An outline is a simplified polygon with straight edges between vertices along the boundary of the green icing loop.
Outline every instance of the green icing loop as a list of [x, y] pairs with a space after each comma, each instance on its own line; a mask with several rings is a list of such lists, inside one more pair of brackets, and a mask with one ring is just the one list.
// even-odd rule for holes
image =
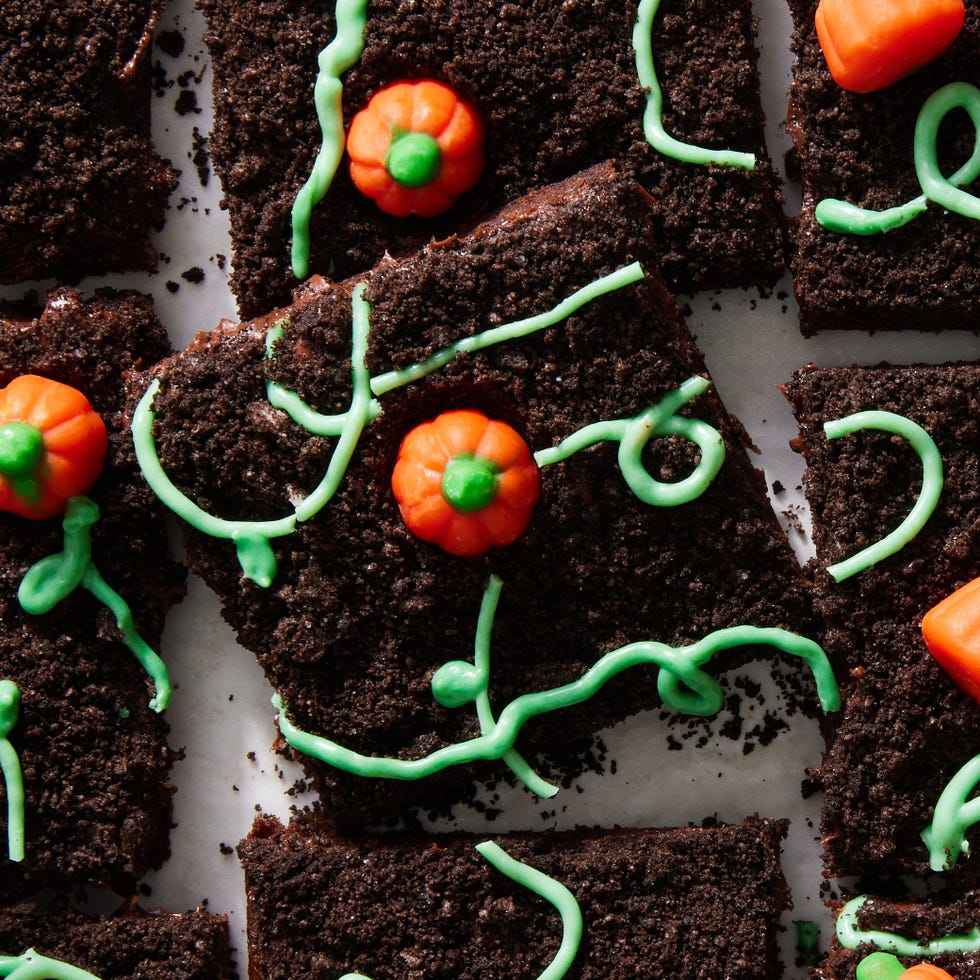
[[343, 155], [345, 143], [342, 113], [343, 85], [339, 76], [356, 64], [363, 50], [366, 27], [368, 0], [336, 0], [336, 37], [318, 55], [318, 73], [314, 88], [314, 101], [322, 139], [310, 176], [297, 195], [292, 208], [292, 270], [296, 278], [305, 279], [308, 273], [310, 244], [309, 225], [313, 207], [323, 198], [329, 189]]
[[18, 598], [23, 609], [31, 615], [44, 615], [79, 588], [84, 588], [110, 609], [122, 634], [123, 642], [136, 657], [154, 683], [155, 693], [149, 704], [155, 712], [166, 710], [171, 694], [169, 674], [163, 661], [142, 638], [136, 629], [131, 610], [125, 600], [107, 584], [93, 562], [91, 555], [91, 527], [100, 519], [99, 508], [92, 500], [84, 496], [75, 496], [68, 501], [63, 518], [64, 550], [40, 560], [29, 569], [19, 586]]
[[897, 957], [890, 953], [877, 951], [863, 958], [856, 967], [855, 976], [856, 980], [899, 980], [905, 972], [906, 968]]
[[[924, 103], [917, 118], [913, 142], [913, 153], [916, 175], [923, 193], [904, 204], [879, 211], [862, 208], [845, 201], [830, 199], [820, 201], [815, 210], [815, 218], [822, 227], [838, 233], [868, 236], [889, 231], [908, 223], [926, 210], [930, 201], [973, 220], [980, 220], [980, 198], [961, 189], [961, 185], [970, 185], [980, 174], [980, 90], [966, 82], [953, 82], [937, 90]], [[946, 115], [957, 107], [967, 111], [975, 130], [974, 148], [968, 160], [948, 180], [940, 171], [937, 156], [938, 129]]]
[[7, 678], [0, 681], [0, 772], [3, 776], [7, 799], [8, 853], [9, 860], [16, 862], [23, 861], [25, 853], [24, 810], [24, 790], [21, 767], [17, 753], [7, 737], [18, 721], [20, 700], [20, 692], [15, 683]]
[[843, 561], [826, 567], [828, 572], [838, 583], [868, 568], [901, 549], [919, 533], [935, 509], [943, 488], [943, 465], [940, 451], [926, 430], [908, 418], [891, 412], [872, 410], [855, 413], [843, 418], [826, 422], [823, 428], [828, 439], [834, 439], [866, 429], [874, 429], [899, 435], [907, 440], [920, 457], [923, 468], [922, 488], [914, 505], [904, 521], [895, 529], [879, 541], [865, 548]]
[[[473, 353], [504, 342], [514, 341], [559, 324], [593, 300], [640, 281], [645, 273], [637, 261], [581, 287], [549, 310], [463, 338], [416, 365], [370, 377], [366, 364], [371, 309], [364, 297], [366, 283], [357, 284], [352, 293], [352, 398], [350, 408], [342, 414], [322, 415], [309, 407], [298, 395], [272, 380], [265, 382], [268, 401], [314, 435], [340, 437], [320, 485], [285, 517], [267, 521], [232, 521], [210, 515], [181, 492], [168, 477], [159, 459], [153, 436], [153, 402], [159, 389], [159, 380], [154, 378], [135, 410], [131, 424], [136, 455], [146, 480], [163, 503], [203, 534], [234, 541], [244, 576], [267, 588], [276, 576], [276, 562], [269, 539], [290, 534], [298, 523], [314, 517], [337, 492], [364, 428], [382, 413], [379, 396], [438, 371], [461, 353]], [[700, 445], [704, 458], [692, 475], [677, 485], [681, 492], [693, 495], [708, 473], [713, 477], [711, 458], [719, 463], [716, 432], [704, 423], [673, 417], [673, 413], [708, 382], [692, 378], [679, 390], [633, 420], [612, 424], [625, 427], [621, 434], [590, 437], [585, 446], [599, 438], [621, 438], [620, 460], [630, 485], [641, 499], [647, 499], [637, 487], [658, 486], [657, 494], [677, 495], [678, 490], [652, 481], [639, 462], [639, 453], [654, 431], [680, 433]], [[284, 321], [279, 321], [267, 332], [266, 351], [270, 358]]]
[[[578, 680], [546, 691], [521, 695], [505, 706], [497, 720], [480, 713], [480, 699], [488, 696], [488, 665], [452, 661], [438, 669], [432, 679], [433, 695], [444, 707], [461, 707], [476, 701], [482, 734], [472, 739], [440, 748], [427, 756], [411, 760], [363, 755], [324, 737], [297, 729], [287, 718], [281, 696], [273, 695], [282, 736], [297, 750], [344, 771], [365, 777], [410, 780], [420, 779], [454, 766], [481, 760], [504, 760], [523, 781], [523, 773], [513, 766], [510, 754], [523, 726], [532, 718], [581, 703], [596, 695], [606, 683], [629, 668], [640, 665], [658, 665], [658, 692], [666, 707], [682, 713], [706, 716], [716, 713], [723, 706], [723, 692], [717, 681], [701, 669], [718, 652], [750, 644], [768, 645], [802, 658], [813, 672], [821, 705], [825, 713], [839, 708], [839, 692], [828, 659], [818, 643], [781, 629], [743, 625], [717, 630], [692, 645], [674, 648], [654, 640], [632, 643], [607, 653]], [[501, 588], [492, 576], [488, 591]], [[487, 607], [486, 593], [480, 619]]]
[[641, 86], [647, 90], [647, 103], [643, 118], [644, 133], [651, 146], [663, 155], [691, 164], [729, 166], [750, 170], [755, 169], [756, 159], [753, 153], [728, 150], [713, 150], [678, 141], [665, 132], [662, 119], [663, 96], [657, 75], [652, 50], [652, 36], [655, 17], [661, 0], [641, 0], [633, 33], [633, 42], [637, 72]]
[[34, 949], [29, 949], [19, 956], [0, 956], [0, 976], [12, 980], [100, 980], [94, 974], [61, 961], [38, 954]]
[[942, 792], [936, 804], [932, 822], [922, 832], [921, 837], [929, 852], [931, 869], [936, 872], [952, 869], [961, 854], [968, 855], [971, 847], [965, 837], [967, 829], [980, 821], [980, 799], [967, 800], [980, 782], [980, 754], [967, 762], [952, 778]]
[[[540, 871], [511, 857], [495, 842], [485, 841], [474, 847], [497, 871], [551, 903], [558, 911], [562, 919], [563, 935], [559, 949], [547, 968], [538, 976], [537, 980], [560, 980], [566, 975], [578, 953], [583, 931], [583, 920], [580, 908], [573, 894], [564, 885]], [[370, 980], [361, 973], [347, 973], [339, 980]]]
[[928, 958], [946, 953], [968, 953], [980, 950], [980, 928], [975, 927], [963, 935], [951, 935], [921, 942], [893, 933], [875, 930], [862, 930], [858, 924], [859, 911], [868, 899], [868, 895], [860, 895], [848, 902], [838, 916], [836, 929], [838, 941], [847, 949], [856, 949], [862, 944], [871, 944], [886, 952], [903, 956]]
[[[704, 392], [710, 384], [707, 379], [695, 376], [688, 379], [677, 389], [666, 396], [656, 405], [649, 407], [632, 419], [599, 422], [585, 427], [564, 440], [556, 447], [535, 452], [534, 457], [540, 468], [561, 461], [582, 449], [604, 440], [616, 440], [620, 442], [618, 461], [623, 477], [634, 494], [646, 504], [665, 507], [681, 505], [699, 497], [708, 487], [722, 466], [725, 456], [725, 444], [719, 432], [703, 421], [681, 417], [675, 414], [681, 407]], [[677, 434], [696, 444], [701, 451], [701, 457], [691, 474], [683, 480], [670, 484], [654, 479], [643, 466], [642, 453], [648, 441], [655, 436], [664, 436]]]
[[563, 937], [558, 951], [549, 966], [539, 975], [538, 980], [561, 980], [569, 970], [577, 954], [583, 931], [582, 914], [574, 895], [563, 885], [542, 872], [511, 857], [494, 842], [488, 841], [476, 845], [476, 850], [502, 874], [551, 903], [558, 911], [562, 919]]

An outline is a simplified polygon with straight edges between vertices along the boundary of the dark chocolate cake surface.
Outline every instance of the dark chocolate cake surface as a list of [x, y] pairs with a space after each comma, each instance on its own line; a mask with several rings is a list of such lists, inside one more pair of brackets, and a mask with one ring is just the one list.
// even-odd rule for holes
[[[324, 200], [313, 211], [310, 271], [339, 279], [370, 269], [384, 254], [401, 255], [472, 224], [532, 189], [558, 180], [612, 157], [654, 196], [656, 229], [668, 283], [682, 291], [737, 285], [773, 285], [784, 267], [783, 224], [777, 178], [765, 152], [750, 4], [742, 2], [721, 6], [701, 0], [663, 0], [652, 31], [653, 54], [664, 95], [664, 125], [669, 135], [696, 146], [756, 154], [757, 168], [688, 164], [653, 152], [641, 129], [645, 103], [631, 40], [638, 3], [613, 0], [494, 2], [475, 0], [413, 4], [382, 0], [368, 4], [363, 54], [342, 77], [344, 128], [377, 90], [401, 79], [434, 78], [448, 83], [477, 107], [486, 128], [486, 164], [477, 185], [440, 218], [388, 217], [352, 186], [345, 157]], [[334, 4], [302, 0], [246, 3], [202, 0], [215, 76], [216, 124], [211, 146], [231, 217], [234, 251], [232, 285], [245, 318], [287, 303], [294, 283], [289, 266], [291, 209], [322, 141], [312, 98], [318, 54], [335, 36]]]
[[[803, 201], [792, 268], [804, 335], [827, 329], [891, 330], [901, 328], [924, 330], [963, 329], [976, 331], [980, 322], [980, 287], [976, 273], [980, 243], [980, 222], [935, 203], [903, 227], [868, 236], [838, 232], [820, 226], [814, 213], [818, 203], [829, 198], [877, 211], [904, 205], [924, 193], [916, 176], [915, 128], [920, 111], [928, 98], [950, 83], [980, 84], [980, 9], [967, 2], [965, 28], [944, 56], [890, 87], [868, 94], [848, 93], [831, 78], [813, 26], [817, 0], [790, 0], [796, 30], [792, 46], [797, 57], [791, 94], [790, 127], [798, 151], [803, 187]], [[941, 172], [948, 177], [971, 157], [976, 135], [962, 108], [946, 114], [939, 130], [938, 154]], [[976, 195], [976, 181], [961, 188]]]
[[[8, 735], [24, 775], [26, 857], [19, 863], [7, 859], [7, 791], [0, 783], [0, 896], [24, 894], [43, 885], [75, 889], [87, 886], [112, 887], [130, 895], [135, 881], [167, 856], [172, 787], [167, 782], [173, 756], [166, 743], [167, 722], [148, 706], [154, 691], [137, 659], [123, 643], [114, 615], [81, 586], [43, 615], [28, 614], [18, 601], [18, 589], [29, 568], [66, 547], [61, 516], [39, 521], [0, 512], [0, 680], [15, 682], [20, 692], [19, 718]], [[128, 293], [83, 298], [73, 290], [52, 291], [40, 316], [5, 306], [0, 323], [0, 388], [21, 374], [35, 374], [79, 388], [101, 416], [110, 435], [104, 470], [89, 494], [102, 515], [91, 532], [92, 561], [105, 581], [128, 603], [141, 637], [158, 651], [165, 612], [183, 592], [183, 571], [169, 559], [162, 511], [141, 479], [124, 416], [127, 371], [156, 361], [171, 349], [148, 298]]]
[[[780, 627], [806, 635], [812, 626], [805, 584], [742, 446], [743, 433], [709, 388], [682, 411], [712, 425], [728, 447], [724, 465], [702, 497], [677, 507], [656, 507], [639, 500], [620, 475], [615, 442], [603, 442], [541, 470], [541, 497], [526, 532], [513, 544], [473, 558], [455, 557], [409, 533], [392, 496], [391, 477], [400, 442], [410, 429], [448, 409], [475, 408], [514, 427], [533, 450], [547, 449], [591, 423], [632, 417], [706, 370], [672, 300], [655, 274], [595, 299], [550, 328], [459, 356], [440, 369], [379, 396], [380, 415], [367, 424], [330, 504], [271, 544], [278, 568], [267, 589], [244, 577], [232, 542], [189, 533], [188, 559], [222, 599], [225, 615], [282, 696], [291, 723], [362, 753], [413, 759], [481, 734], [472, 706], [445, 708], [433, 698], [432, 677], [445, 662], [473, 660], [478, 618], [491, 575], [502, 585], [489, 645], [491, 707], [495, 713], [522, 694], [549, 690], [582, 678], [604, 654], [637, 640], [690, 645], [717, 629], [742, 624]], [[313, 490], [327, 469], [338, 440], [309, 434], [268, 402], [264, 381], [272, 377], [323, 414], [344, 413], [351, 401], [351, 287], [319, 283], [302, 293], [296, 305], [259, 321], [205, 335], [158, 371], [153, 434], [167, 478], [202, 510], [225, 519], [278, 520]], [[466, 238], [440, 243], [405, 261], [386, 261], [364, 278], [371, 310], [365, 369], [373, 376], [421, 361], [460, 337], [546, 311], [585, 286], [636, 261], [654, 270], [649, 211], [635, 186], [604, 167], [530, 197]], [[437, 809], [464, 795], [471, 779], [507, 773], [497, 762], [431, 776], [420, 783], [340, 777], [331, 769], [309, 763], [316, 787], [338, 819], [366, 820], [416, 807]], [[532, 760], [642, 709], [659, 705], [656, 669], [646, 665], [621, 675], [591, 701], [532, 720], [517, 744]], [[642, 456], [649, 473], [670, 484], [688, 476], [699, 457], [688, 441], [673, 437], [653, 440]], [[716, 671], [749, 657], [777, 659], [771, 648], [731, 651], [708, 669]], [[266, 331], [274, 322], [285, 329], [267, 358]], [[815, 707], [812, 682], [806, 677], [804, 699]], [[799, 676], [808, 672], [796, 659], [788, 668]]]
[[[556, 908], [495, 870], [473, 847], [486, 837], [454, 835], [437, 838], [335, 838], [310, 817], [288, 825], [260, 817], [239, 849], [247, 880], [251, 978], [332, 977], [355, 971], [371, 977], [514, 978], [541, 975], [562, 943], [562, 924]], [[567, 977], [736, 977], [753, 980], [779, 977], [775, 946], [778, 917], [789, 901], [779, 864], [779, 848], [786, 824], [752, 818], [740, 826], [582, 833], [514, 834], [492, 839], [507, 855], [548, 875], [571, 892], [583, 915], [583, 938]]]
[[0, 106], [0, 283], [49, 278], [75, 283], [86, 275], [130, 269], [155, 270], [158, 258], [148, 239], [151, 228], [162, 220], [170, 192], [177, 182], [173, 170], [157, 155], [150, 138], [150, 88], [149, 63], [152, 34], [163, 4], [154, 0], [56, 0], [40, 3], [30, 0], [6, 0], [0, 8], [0, 73], [4, 79]]
[[[980, 433], [977, 410], [980, 405], [980, 369], [974, 364], [939, 366], [809, 369], [799, 372], [787, 391], [800, 426], [802, 449], [807, 461], [806, 490], [812, 511], [817, 552], [815, 580], [816, 608], [825, 620], [823, 642], [841, 683], [843, 709], [832, 721], [828, 749], [817, 777], [826, 791], [822, 820], [827, 870], [836, 875], [871, 873], [928, 873], [928, 852], [919, 835], [931, 821], [936, 802], [951, 777], [980, 750], [980, 706], [951, 680], [928, 652], [919, 626], [926, 611], [980, 573], [980, 467]], [[898, 552], [844, 581], [836, 582], [824, 568], [885, 537], [902, 523], [923, 489], [923, 463], [904, 438], [872, 429], [830, 440], [822, 432], [824, 422], [871, 409], [899, 413], [923, 427], [939, 449], [945, 474], [939, 503], [921, 531]], [[952, 873], [960, 881], [976, 880], [976, 863], [961, 858]]]

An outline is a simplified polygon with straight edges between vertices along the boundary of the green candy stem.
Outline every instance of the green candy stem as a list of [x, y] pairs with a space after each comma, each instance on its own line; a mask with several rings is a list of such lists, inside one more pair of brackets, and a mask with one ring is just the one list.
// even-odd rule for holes
[[400, 134], [395, 134], [385, 161], [385, 170], [400, 185], [410, 188], [417, 188], [427, 185], [437, 177], [441, 169], [442, 154], [436, 139], [429, 134], [418, 132], [407, 132]]
[[492, 462], [471, 453], [460, 453], [449, 460], [443, 472], [441, 487], [442, 496], [454, 509], [463, 513], [474, 513], [487, 507], [496, 497], [498, 487], [496, 468]]
[[18, 687], [9, 679], [0, 680], [0, 767], [6, 788], [8, 819], [8, 856], [11, 861], [20, 863], [24, 858], [24, 790], [21, 767], [17, 754], [7, 737], [17, 722], [19, 716], [20, 694]]
[[37, 478], [39, 468], [44, 458], [45, 451], [43, 435], [40, 430], [31, 424], [19, 421], [12, 421], [0, 427], [0, 476], [8, 481], [17, 495], [30, 502], [36, 501], [40, 495], [40, 489]]
[[863, 958], [857, 966], [855, 973], [856, 980], [899, 980], [905, 971], [905, 967], [894, 954], [881, 951], [877, 951]]

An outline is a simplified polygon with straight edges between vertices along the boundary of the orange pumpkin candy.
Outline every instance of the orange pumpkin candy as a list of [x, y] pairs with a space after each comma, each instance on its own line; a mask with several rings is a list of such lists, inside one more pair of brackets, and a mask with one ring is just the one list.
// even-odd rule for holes
[[954, 980], [951, 974], [941, 968], [929, 963], [920, 963], [911, 967], [902, 974], [900, 980]]
[[476, 110], [447, 85], [432, 79], [412, 82], [398, 82], [379, 91], [352, 120], [347, 139], [347, 150], [351, 159], [350, 173], [355, 186], [387, 213], [401, 217], [412, 214], [429, 218], [446, 211], [459, 196], [475, 184], [483, 168], [483, 124]]
[[481, 554], [491, 547], [510, 544], [525, 530], [540, 493], [540, 473], [524, 440], [506, 423], [490, 419], [478, 411], [459, 410], [443, 413], [434, 420], [416, 427], [404, 438], [392, 476], [392, 488], [407, 527], [419, 538], [436, 544], [452, 555], [467, 557]]
[[104, 423], [83, 394], [69, 385], [34, 375], [21, 375], [0, 391], [0, 509], [32, 519], [45, 519], [61, 513], [70, 498], [88, 492], [100, 475], [108, 445], [108, 439]]

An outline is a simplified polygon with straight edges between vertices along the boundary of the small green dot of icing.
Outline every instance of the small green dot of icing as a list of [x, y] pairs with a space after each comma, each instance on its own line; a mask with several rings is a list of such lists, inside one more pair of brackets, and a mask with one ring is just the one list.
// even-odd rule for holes
[[11, 421], [0, 428], [0, 474], [9, 477], [22, 477], [33, 473], [44, 456], [44, 444], [43, 435], [40, 430], [31, 424], [19, 421]]
[[444, 470], [441, 483], [441, 491], [444, 498], [454, 509], [463, 513], [472, 513], [482, 510], [492, 502], [497, 492], [497, 479], [496, 468], [491, 461], [468, 453], [462, 453], [450, 458]]
[[408, 132], [395, 138], [391, 145], [385, 161], [385, 168], [389, 175], [400, 185], [410, 188], [422, 187], [431, 182], [437, 177], [441, 169], [442, 155], [437, 140], [427, 133]]

